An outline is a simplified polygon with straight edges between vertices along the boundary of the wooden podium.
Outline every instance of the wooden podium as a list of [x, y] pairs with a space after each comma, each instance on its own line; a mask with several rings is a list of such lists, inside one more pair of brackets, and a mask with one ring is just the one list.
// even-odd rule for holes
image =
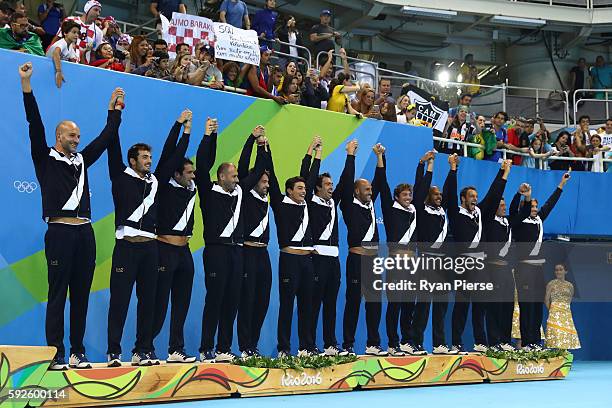
[[474, 354], [462, 356], [361, 357], [355, 362], [319, 369], [307, 369], [303, 371], [245, 367], [231, 364], [164, 364], [148, 367], [134, 367], [126, 365], [116, 368], [109, 368], [104, 364], [96, 364], [90, 369], [55, 371], [47, 370], [55, 350], [49, 347], [0, 346], [0, 408], [12, 408], [48, 406], [77, 407], [107, 406], [117, 404], [134, 404], [230, 397], [241, 397], [349, 391], [357, 389], [369, 389], [432, 385], [562, 379], [568, 375], [573, 361], [573, 355], [526, 363], [496, 359]]

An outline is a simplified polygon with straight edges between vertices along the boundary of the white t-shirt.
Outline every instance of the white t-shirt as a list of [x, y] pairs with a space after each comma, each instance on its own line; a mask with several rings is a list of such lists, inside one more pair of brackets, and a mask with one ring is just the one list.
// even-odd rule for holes
[[[96, 26], [94, 21], [90, 25], [86, 24], [77, 16], [69, 16], [62, 21], [73, 21], [80, 25], [81, 31], [80, 39], [77, 42], [77, 46], [82, 53], [88, 44], [92, 44], [92, 49], [95, 50], [103, 41], [103, 33], [101, 29]], [[91, 62], [92, 51], [88, 51], [85, 56], [87, 63]], [[57, 34], [58, 37], [62, 37], [61, 26]]]
[[65, 39], [62, 38], [51, 45], [48, 49], [46, 54], [48, 57], [52, 57], [55, 49], [58, 48], [60, 49], [60, 60], [67, 61], [77, 63], [80, 61], [80, 51], [76, 48], [76, 44], [74, 43], [69, 46], [68, 45]]
[[[288, 42], [293, 45], [296, 45], [297, 38], [296, 33], [292, 31], [288, 33]], [[296, 47], [289, 47], [289, 54], [293, 57], [297, 58], [298, 56], [298, 51]]]

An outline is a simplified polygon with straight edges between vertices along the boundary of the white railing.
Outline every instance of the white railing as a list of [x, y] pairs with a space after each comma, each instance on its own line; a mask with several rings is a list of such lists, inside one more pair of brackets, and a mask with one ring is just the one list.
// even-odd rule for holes
[[[577, 120], [578, 104], [581, 102], [594, 102], [605, 103], [605, 111], [606, 119], [610, 118], [609, 99], [608, 101], [609, 94], [612, 94], [612, 89], [578, 89], [573, 92], [572, 98], [573, 104], [573, 123], [575, 127], [577, 124]], [[577, 98], [578, 94], [589, 93], [593, 92], [603, 92], [605, 99], [589, 98], [584, 98], [580, 97]]]
[[[312, 59], [312, 55], [310, 51], [307, 47], [289, 43], [288, 42], [284, 42], [282, 41], [277, 38], [275, 42], [281, 45], [282, 45], [295, 48], [299, 50], [303, 50], [308, 56], [307, 60], [307, 64], [309, 68], [311, 67]], [[306, 60], [306, 58], [299, 57], [295, 57], [291, 56], [291, 58], [300, 58]], [[276, 50], [275, 53], [279, 53]], [[299, 51], [298, 54], [299, 56]], [[287, 54], [282, 54], [285, 55]]]
[[[148, 26], [157, 22], [157, 18], [153, 18], [141, 24], [136, 24], [123, 21], [119, 20], [115, 20], [120, 29], [122, 34], [131, 34], [135, 33], [139, 34], [138, 31], [145, 32], [144, 36], [149, 37], [154, 34], [158, 33], [157, 28]], [[75, 11], [74, 14], [81, 17], [84, 13], [80, 11]]]
[[[347, 61], [353, 61], [357, 63], [362, 63], [370, 65], [374, 68], [374, 74], [368, 72], [362, 71], [358, 71], [351, 68], [351, 71], [356, 72], [364, 73], [374, 78], [373, 88], [377, 91], [379, 79], [378, 73], [379, 69], [378, 67], [378, 63], [353, 57], [345, 56]], [[321, 55], [326, 55], [329, 53], [322, 51], [317, 54], [315, 63], [318, 70], [322, 69], [319, 63]], [[331, 57], [338, 57], [342, 58], [341, 55], [334, 52]], [[334, 67], [338, 67], [335, 64]]]
[[[573, 157], [568, 157], [552, 155], [546, 158], [536, 158], [537, 169], [545, 170], [544, 163], [550, 161], [575, 161], [596, 163], [597, 162], [600, 164], [597, 171], [593, 170], [595, 172], [603, 172], [603, 163], [610, 163], [609, 166], [612, 166], [612, 158], [605, 159], [600, 156], [595, 158]], [[480, 144], [463, 141], [441, 137], [434, 136], [432, 140], [440, 142], [456, 144], [463, 146], [463, 155], [468, 158], [468, 147], [472, 147], [484, 149], [484, 146]], [[519, 152], [506, 149], [499, 149], [497, 148], [493, 151], [501, 152], [503, 159], [507, 159], [509, 155], [515, 155], [527, 157], [531, 157], [530, 153]]]

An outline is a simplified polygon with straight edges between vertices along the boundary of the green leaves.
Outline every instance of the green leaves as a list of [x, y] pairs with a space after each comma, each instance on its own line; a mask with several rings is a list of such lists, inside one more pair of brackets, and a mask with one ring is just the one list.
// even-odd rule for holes
[[231, 364], [247, 367], [282, 369], [290, 369], [300, 371], [307, 369], [318, 369], [336, 365], [355, 362], [359, 359], [355, 356], [335, 356], [331, 357], [327, 356], [298, 357], [290, 356], [275, 359], [268, 357], [262, 356], [260, 357], [253, 357], [237, 359]]
[[531, 361], [545, 360], [547, 363], [551, 359], [559, 357], [565, 357], [570, 354], [567, 350], [553, 349], [538, 351], [534, 350], [530, 351], [517, 350], [513, 351], [495, 351], [488, 349], [484, 355], [491, 358], [516, 361], [520, 363]]

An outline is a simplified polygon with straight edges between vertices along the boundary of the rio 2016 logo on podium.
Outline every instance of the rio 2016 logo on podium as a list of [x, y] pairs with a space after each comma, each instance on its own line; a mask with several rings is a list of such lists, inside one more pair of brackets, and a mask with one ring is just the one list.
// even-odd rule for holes
[[304, 372], [300, 374], [302, 375], [295, 376], [289, 373], [285, 373], [281, 378], [281, 386], [288, 387], [295, 387], [315, 385], [322, 385], [322, 377], [321, 372], [318, 372], [314, 375], [309, 375]]
[[525, 365], [521, 364], [517, 364], [516, 369], [516, 374], [523, 375], [544, 374], [544, 365], [542, 364], [537, 365], [531, 364]]

